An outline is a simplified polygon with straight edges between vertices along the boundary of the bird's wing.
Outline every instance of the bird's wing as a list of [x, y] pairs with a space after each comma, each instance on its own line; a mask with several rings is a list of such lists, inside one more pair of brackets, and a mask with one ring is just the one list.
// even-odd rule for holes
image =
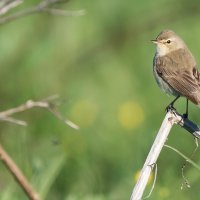
[[[179, 93], [184, 96], [186, 97], [194, 103], [200, 105], [200, 74], [197, 68], [196, 67], [190, 68], [192, 67], [180, 67], [181, 62], [180, 61], [177, 65], [171, 58], [168, 57], [164, 57], [166, 58], [161, 58], [156, 64], [156, 70], [159, 76], [166, 82], [174, 89]], [[173, 66], [172, 64], [173, 61]]]

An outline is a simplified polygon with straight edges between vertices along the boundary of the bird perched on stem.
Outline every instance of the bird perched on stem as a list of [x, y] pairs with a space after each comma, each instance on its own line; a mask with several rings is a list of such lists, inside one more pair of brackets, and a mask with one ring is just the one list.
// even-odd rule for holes
[[171, 30], [164, 30], [159, 34], [155, 40], [152, 40], [153, 43], [156, 44], [156, 51], [153, 62], [153, 72], [156, 80], [160, 88], [165, 92], [176, 97], [166, 108], [168, 110], [173, 107], [176, 100], [181, 96], [186, 97], [186, 112], [183, 116], [188, 117], [188, 100], [189, 100], [200, 107], [200, 74], [197, 68], [195, 59], [190, 51], [184, 42], [176, 33]]

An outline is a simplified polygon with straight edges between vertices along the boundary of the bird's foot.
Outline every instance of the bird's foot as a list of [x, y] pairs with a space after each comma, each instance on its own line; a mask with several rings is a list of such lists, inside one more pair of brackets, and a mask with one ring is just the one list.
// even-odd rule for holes
[[172, 110], [176, 111], [176, 110], [173, 106], [173, 104], [169, 104], [166, 108], [165, 110], [167, 111], [165, 112], [174, 111]]
[[189, 118], [188, 117], [188, 113], [186, 113], [181, 116], [185, 119]]

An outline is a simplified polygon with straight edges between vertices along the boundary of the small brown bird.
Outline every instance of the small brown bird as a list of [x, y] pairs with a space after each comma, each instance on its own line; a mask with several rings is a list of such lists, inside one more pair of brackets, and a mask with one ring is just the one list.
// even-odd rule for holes
[[159, 34], [155, 40], [151, 41], [156, 44], [156, 51], [153, 62], [153, 72], [156, 80], [160, 88], [165, 92], [176, 97], [172, 102], [168, 105], [167, 110], [173, 107], [174, 102], [181, 96], [186, 97], [187, 101], [186, 112], [183, 116], [188, 117], [188, 100], [189, 100], [200, 107], [200, 72], [198, 71], [195, 59], [190, 51], [187, 47], [183, 40], [171, 30], [164, 30]]

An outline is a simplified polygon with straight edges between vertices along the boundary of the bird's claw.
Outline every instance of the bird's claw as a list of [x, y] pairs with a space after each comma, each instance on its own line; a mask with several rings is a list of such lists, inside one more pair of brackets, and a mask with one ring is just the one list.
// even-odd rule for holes
[[166, 108], [165, 110], [167, 111], [165, 112], [174, 111], [172, 110], [176, 111], [176, 110], [173, 106], [173, 104], [169, 104]]
[[181, 116], [185, 119], [189, 118], [188, 117], [188, 113], [186, 113]]

